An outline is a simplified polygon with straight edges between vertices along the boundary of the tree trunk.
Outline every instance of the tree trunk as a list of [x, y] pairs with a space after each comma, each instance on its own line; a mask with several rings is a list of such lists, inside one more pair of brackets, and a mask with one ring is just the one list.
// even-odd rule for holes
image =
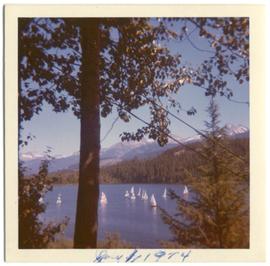
[[81, 117], [80, 148], [79, 184], [78, 190], [77, 205], [74, 240], [74, 248], [96, 248], [97, 242], [98, 214], [99, 184], [99, 163], [100, 141], [100, 125], [99, 102], [99, 34], [98, 19], [92, 18], [81, 18], [79, 23], [81, 38], [82, 57], [81, 74], [80, 78], [81, 84]]

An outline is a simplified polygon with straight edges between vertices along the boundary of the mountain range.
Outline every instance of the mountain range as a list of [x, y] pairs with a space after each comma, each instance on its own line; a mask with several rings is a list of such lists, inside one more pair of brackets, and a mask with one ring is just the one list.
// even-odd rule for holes
[[[111, 165], [121, 161], [128, 160], [136, 157], [139, 158], [147, 158], [156, 156], [163, 152], [167, 150], [175, 147], [180, 145], [171, 139], [164, 147], [160, 147], [154, 140], [144, 138], [139, 142], [120, 142], [115, 144], [108, 148], [101, 148], [100, 159], [101, 157], [100, 164], [102, 166], [107, 165]], [[53, 172], [66, 169], [78, 169], [79, 161], [79, 152], [76, 152], [69, 156], [57, 156], [51, 163], [49, 169], [50, 172]], [[45, 158], [41, 154], [37, 154], [30, 152], [20, 154], [20, 158], [24, 163], [27, 169], [27, 174], [32, 174], [37, 173], [41, 160]], [[226, 124], [226, 134], [233, 138], [241, 138], [248, 137], [249, 133], [249, 129], [241, 125]], [[180, 142], [184, 144], [200, 141], [202, 137], [200, 135], [196, 135], [191, 137], [185, 138], [174, 137]]]

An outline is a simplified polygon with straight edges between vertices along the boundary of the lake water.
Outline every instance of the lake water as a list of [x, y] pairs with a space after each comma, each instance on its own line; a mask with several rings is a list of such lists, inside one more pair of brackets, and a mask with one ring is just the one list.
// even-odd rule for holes
[[[163, 223], [158, 209], [150, 207], [150, 196], [154, 193], [158, 206], [166, 210], [171, 214], [176, 213], [176, 203], [168, 197], [165, 200], [162, 195], [165, 188], [172, 189], [179, 195], [183, 193], [183, 186], [179, 185], [151, 184], [121, 184], [109, 185], [105, 184], [100, 186], [100, 191], [106, 194], [108, 202], [106, 205], [99, 205], [99, 224], [98, 239], [103, 240], [106, 233], [118, 233], [122, 239], [139, 248], [156, 248], [160, 247], [159, 240], [171, 240], [173, 237], [167, 225]], [[77, 185], [55, 185], [53, 191], [47, 193], [45, 200], [48, 204], [46, 211], [41, 217], [47, 221], [60, 221], [67, 215], [70, 219], [69, 223], [65, 231], [65, 237], [71, 239], [73, 238], [76, 207], [77, 191]], [[133, 200], [124, 197], [125, 191], [130, 189], [133, 185], [137, 199]], [[141, 197], [137, 197], [139, 188], [146, 190], [149, 198], [147, 201], [142, 200]], [[57, 206], [56, 202], [58, 193], [62, 194], [62, 202], [61, 206]]]

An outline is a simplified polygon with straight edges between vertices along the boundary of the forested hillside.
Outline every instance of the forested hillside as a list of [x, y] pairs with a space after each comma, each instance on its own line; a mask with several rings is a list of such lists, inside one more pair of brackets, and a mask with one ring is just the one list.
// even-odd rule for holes
[[[118, 163], [114, 165], [101, 168], [101, 176], [104, 182], [136, 183], [176, 183], [180, 182], [185, 170], [187, 170], [192, 173], [196, 174], [196, 170], [202, 162], [198, 154], [187, 148], [177, 148], [171, 149], [152, 159], [144, 160], [135, 159]], [[249, 139], [233, 139], [229, 141], [229, 148], [236, 153], [248, 159], [249, 155]], [[201, 146], [201, 143], [193, 143], [188, 146], [194, 149], [199, 150]]]
[[[176, 147], [165, 152], [151, 159], [137, 159], [135, 158], [131, 160], [123, 161], [119, 163], [101, 168], [100, 179], [102, 183], [181, 183], [182, 178], [186, 170], [192, 173], [196, 174], [196, 170], [202, 161], [196, 153], [186, 147]], [[249, 138], [240, 138], [236, 139], [229, 139], [228, 141], [229, 149], [238, 154], [248, 159], [249, 157]], [[55, 183], [77, 183], [78, 179], [78, 170], [64, 170], [50, 174], [50, 177], [53, 178]], [[201, 141], [187, 145], [193, 149], [200, 150], [201, 146]]]

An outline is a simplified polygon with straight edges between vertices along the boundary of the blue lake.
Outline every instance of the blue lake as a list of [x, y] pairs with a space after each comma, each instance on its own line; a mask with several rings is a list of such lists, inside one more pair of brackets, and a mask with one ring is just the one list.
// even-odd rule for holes
[[[167, 225], [163, 223], [158, 209], [150, 207], [150, 196], [154, 194], [158, 205], [171, 214], [176, 214], [176, 203], [168, 197], [165, 200], [162, 195], [165, 188], [174, 190], [177, 194], [182, 195], [183, 190], [183, 186], [179, 185], [151, 184], [119, 184], [109, 185], [105, 184], [100, 186], [100, 191], [105, 193], [108, 201], [106, 205], [99, 205], [99, 223], [98, 240], [104, 239], [106, 233], [118, 233], [122, 240], [127, 241], [136, 247], [141, 248], [156, 248], [160, 247], [159, 241], [164, 240], [171, 240], [173, 237]], [[45, 201], [48, 205], [46, 211], [41, 217], [47, 222], [54, 221], [60, 221], [66, 216], [70, 218], [69, 223], [65, 231], [65, 237], [69, 239], [73, 238], [76, 207], [77, 191], [77, 185], [55, 185], [53, 191], [46, 193]], [[126, 190], [130, 190], [134, 185], [136, 199], [132, 200], [124, 196]], [[143, 200], [137, 196], [139, 188], [146, 190], [149, 198], [148, 200]], [[62, 196], [62, 203], [59, 207], [56, 203], [57, 197], [60, 192]]]

